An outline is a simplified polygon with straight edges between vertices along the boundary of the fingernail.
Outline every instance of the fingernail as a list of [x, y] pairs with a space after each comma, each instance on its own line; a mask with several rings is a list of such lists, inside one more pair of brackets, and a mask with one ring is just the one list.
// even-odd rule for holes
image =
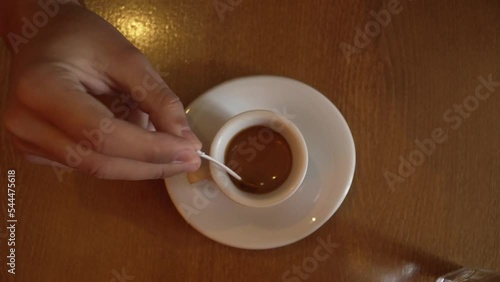
[[187, 139], [191, 139], [196, 141], [199, 142], [199, 140], [196, 136], [192, 131], [190, 128], [186, 127], [187, 128], [182, 129], [181, 134], [181, 136]]
[[192, 150], [187, 149], [189, 150], [184, 150], [176, 154], [173, 163], [178, 164], [185, 163], [189, 163], [193, 161], [198, 155]]
[[181, 135], [182, 137], [193, 141], [199, 145], [199, 148], [196, 149], [201, 149], [201, 142], [198, 138], [192, 131], [188, 126], [181, 131]]
[[194, 163], [185, 164], [185, 168], [186, 172], [193, 172], [197, 171], [200, 167], [201, 166], [201, 162], [192, 162]]

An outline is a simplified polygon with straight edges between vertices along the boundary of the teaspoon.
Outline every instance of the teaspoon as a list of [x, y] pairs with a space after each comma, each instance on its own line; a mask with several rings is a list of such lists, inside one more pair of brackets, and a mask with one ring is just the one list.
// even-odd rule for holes
[[225, 170], [228, 173], [239, 181], [242, 181], [242, 177], [238, 175], [238, 174], [228, 167], [222, 163], [213, 158], [202, 151], [200, 150], [197, 151], [197, 152], [200, 157], [210, 161], [214, 163]]

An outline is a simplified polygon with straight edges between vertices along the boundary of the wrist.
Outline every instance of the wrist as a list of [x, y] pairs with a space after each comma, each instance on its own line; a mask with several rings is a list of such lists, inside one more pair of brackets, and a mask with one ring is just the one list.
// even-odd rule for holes
[[50, 22], [52, 18], [56, 17], [61, 10], [63, 5], [80, 5], [78, 0], [0, 0], [0, 7], [2, 11], [0, 13], [1, 18], [0, 23], [0, 34], [10, 48], [17, 52], [17, 47], [21, 43], [25, 43], [36, 36], [39, 30], [45, 27]]

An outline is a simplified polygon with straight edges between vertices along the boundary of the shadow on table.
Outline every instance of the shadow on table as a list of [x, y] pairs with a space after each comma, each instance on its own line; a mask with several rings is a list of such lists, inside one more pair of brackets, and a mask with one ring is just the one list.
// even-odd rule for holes
[[[340, 245], [332, 254], [331, 260], [335, 260], [334, 265], [335, 271], [348, 276], [338, 281], [395, 281], [399, 282], [412, 281], [433, 281], [438, 277], [449, 272], [461, 268], [457, 264], [443, 259], [438, 256], [408, 245], [394, 241], [385, 237], [375, 230], [363, 229], [352, 224], [338, 220], [336, 220], [331, 223], [334, 227], [329, 230], [339, 230], [338, 234], [332, 234], [332, 241]], [[319, 232], [315, 237], [320, 238], [325, 238], [329, 236], [323, 232]]]

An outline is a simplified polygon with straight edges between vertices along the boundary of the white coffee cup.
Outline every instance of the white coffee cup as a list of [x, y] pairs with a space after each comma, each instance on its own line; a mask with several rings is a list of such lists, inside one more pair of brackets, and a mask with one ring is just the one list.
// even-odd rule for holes
[[224, 170], [211, 162], [210, 167], [212, 177], [221, 189], [229, 198], [238, 203], [246, 206], [258, 208], [268, 207], [279, 204], [287, 199], [297, 191], [304, 179], [307, 171], [308, 163], [308, 153], [306, 144], [304, 139], [298, 128], [289, 120], [281, 114], [267, 110], [252, 110], [240, 114], [233, 117], [220, 128], [213, 140], [210, 151], [210, 155], [217, 160], [224, 163], [226, 148], [229, 144], [232, 138], [242, 131], [250, 127], [257, 126], [263, 126], [269, 128], [283, 136], [289, 145], [292, 153], [292, 157], [293, 161], [291, 171], [288, 177], [282, 185], [271, 192], [264, 194], [254, 194], [243, 191], [236, 187]]

